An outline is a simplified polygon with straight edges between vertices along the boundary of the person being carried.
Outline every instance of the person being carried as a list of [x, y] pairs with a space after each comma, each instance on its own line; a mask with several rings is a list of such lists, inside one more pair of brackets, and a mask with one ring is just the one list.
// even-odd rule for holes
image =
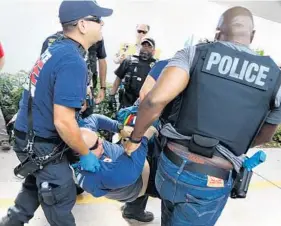
[[[96, 197], [106, 196], [108, 198], [125, 202], [129, 201], [133, 201], [140, 196], [144, 195], [147, 190], [157, 190], [152, 188], [153, 185], [148, 189], [149, 173], [149, 165], [146, 160], [148, 140], [158, 131], [152, 126], [146, 131], [142, 143], [137, 151], [130, 156], [129, 156], [124, 152], [124, 148], [122, 144], [114, 144], [100, 138], [98, 136], [96, 132], [101, 129], [116, 132], [121, 132], [122, 136], [127, 138], [130, 134], [133, 128], [126, 126], [123, 127], [119, 122], [102, 115], [93, 114], [82, 121], [80, 121], [82, 137], [89, 148], [99, 159], [100, 163], [100, 170], [95, 173], [93, 173], [83, 170], [79, 163], [74, 165], [79, 186], [80, 186], [86, 191]], [[125, 175], [121, 177], [116, 177], [116, 175]], [[130, 174], [126, 173], [130, 170]], [[158, 194], [150, 194], [156, 196]]]

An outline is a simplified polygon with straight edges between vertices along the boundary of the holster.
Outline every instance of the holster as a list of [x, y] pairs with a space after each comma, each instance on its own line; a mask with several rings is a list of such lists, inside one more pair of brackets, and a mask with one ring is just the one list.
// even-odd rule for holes
[[249, 171], [243, 167], [242, 167], [240, 171], [240, 172], [235, 175], [234, 176], [233, 188], [232, 188], [230, 197], [234, 199], [239, 198], [246, 198], [250, 182], [252, 177], [253, 171]]
[[14, 175], [23, 179], [27, 177], [27, 176], [36, 172], [41, 169], [40, 164], [38, 164], [34, 158], [30, 156], [27, 156], [24, 161], [22, 161], [19, 165], [14, 168]]
[[189, 147], [190, 152], [200, 155], [205, 157], [212, 158], [215, 151], [216, 151], [216, 147], [219, 143], [219, 140], [212, 138], [207, 137], [196, 134], [194, 134], [189, 142], [188, 149]]
[[42, 170], [45, 166], [54, 161], [58, 159], [62, 159], [62, 158], [66, 151], [67, 152], [71, 152], [65, 149], [61, 149], [63, 150], [58, 150], [55, 154], [50, 156], [48, 159], [41, 161], [38, 159], [35, 153], [31, 155], [28, 155], [19, 165], [14, 168], [14, 175], [21, 178], [26, 178], [28, 175], [36, 173], [38, 170]]

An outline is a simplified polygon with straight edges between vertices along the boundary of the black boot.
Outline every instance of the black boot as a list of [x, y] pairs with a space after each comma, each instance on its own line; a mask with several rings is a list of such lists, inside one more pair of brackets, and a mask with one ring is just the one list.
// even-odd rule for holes
[[4, 217], [0, 220], [0, 226], [24, 226], [24, 223], [19, 221], [11, 220], [13, 219], [7, 216], [6, 216]]
[[132, 219], [142, 222], [150, 222], [154, 220], [154, 216], [152, 212], [147, 211], [137, 212], [139, 213], [134, 213], [126, 212], [126, 206], [125, 206], [122, 214], [123, 218], [128, 219]]

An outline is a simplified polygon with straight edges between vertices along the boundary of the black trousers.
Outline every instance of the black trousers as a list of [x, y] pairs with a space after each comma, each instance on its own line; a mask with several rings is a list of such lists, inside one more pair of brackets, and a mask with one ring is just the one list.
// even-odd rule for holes
[[150, 196], [146, 195], [143, 195], [145, 196], [142, 196], [138, 198], [135, 201], [131, 202], [127, 202], [126, 204], [126, 208], [125, 206], [124, 212], [128, 214], [139, 214], [140, 212], [144, 212], [145, 209], [147, 204], [148, 198]]

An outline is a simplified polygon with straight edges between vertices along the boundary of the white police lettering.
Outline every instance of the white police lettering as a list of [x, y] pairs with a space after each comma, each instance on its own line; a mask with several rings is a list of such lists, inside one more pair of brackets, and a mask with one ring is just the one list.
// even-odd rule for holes
[[252, 83], [256, 85], [261, 87], [265, 85], [265, 81], [267, 77], [269, 71], [269, 67], [266, 67], [262, 65], [258, 65], [257, 63], [246, 61], [245, 59], [242, 64], [241, 59], [240, 59], [236, 57], [232, 57], [227, 55], [221, 56], [222, 55], [216, 52], [212, 52], [209, 58], [207, 63], [206, 70], [214, 73], [214, 70], [218, 70], [216, 71], [221, 75], [225, 75], [236, 79], [243, 80], [249, 83]]
[[219, 67], [218, 69], [220, 73], [226, 75], [224, 74], [228, 74], [231, 68], [232, 62], [232, 58], [229, 56], [223, 56], [220, 62]]

